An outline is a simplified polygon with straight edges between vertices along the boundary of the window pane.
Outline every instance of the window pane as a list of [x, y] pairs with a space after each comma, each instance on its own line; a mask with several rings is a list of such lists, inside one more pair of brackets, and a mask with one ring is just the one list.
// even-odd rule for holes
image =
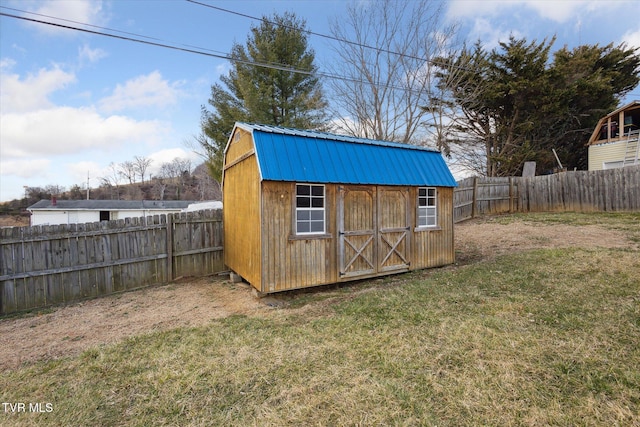
[[418, 202], [420, 207], [427, 206], [427, 199], [425, 198], [419, 198]]
[[436, 218], [434, 217], [427, 217], [427, 226], [435, 226], [436, 224]]
[[322, 198], [313, 198], [311, 201], [311, 206], [315, 208], [320, 208], [324, 207], [324, 199]]
[[430, 206], [435, 206], [436, 204], [436, 199], [434, 198], [429, 198], [428, 201], [427, 205]]
[[299, 195], [310, 195], [310, 186], [306, 185], [297, 185], [296, 190], [296, 194]]
[[312, 221], [310, 224], [311, 228], [311, 232], [323, 232], [324, 230], [324, 223], [321, 221]]
[[312, 193], [310, 193], [314, 196], [324, 196], [324, 187], [322, 186], [312, 186], [311, 189]]
[[310, 230], [310, 226], [309, 222], [297, 222], [297, 232], [300, 233], [308, 233]]
[[307, 210], [298, 210], [297, 213], [297, 220], [300, 221], [308, 221], [310, 218], [310, 212]]
[[418, 192], [418, 196], [423, 197], [427, 195], [426, 190], [425, 188], [419, 188]]
[[324, 219], [324, 211], [322, 210], [313, 210], [309, 212], [310, 214], [310, 219], [316, 221], [323, 221]]
[[434, 188], [429, 188], [428, 191], [428, 196], [431, 197], [435, 197], [435, 195], [436, 189]]
[[310, 207], [310, 198], [308, 197], [297, 197], [296, 204], [297, 207], [299, 208]]

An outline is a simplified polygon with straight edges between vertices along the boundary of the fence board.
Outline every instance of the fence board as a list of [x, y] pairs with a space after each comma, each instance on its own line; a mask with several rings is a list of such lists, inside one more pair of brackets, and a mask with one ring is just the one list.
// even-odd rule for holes
[[458, 222], [477, 215], [505, 213], [511, 211], [527, 212], [564, 211], [586, 212], [603, 211], [640, 211], [640, 166], [598, 171], [583, 171], [565, 172], [552, 175], [530, 177], [492, 178], [467, 178], [459, 182], [454, 192], [454, 221]]
[[[25, 227], [0, 230], [0, 314], [32, 309], [166, 282], [172, 279], [168, 275], [172, 265], [180, 276], [212, 274], [224, 270], [222, 251], [223, 233], [221, 210], [188, 213], [169, 217], [165, 215], [97, 223], [55, 226]], [[168, 246], [168, 241], [174, 241], [175, 245]]]

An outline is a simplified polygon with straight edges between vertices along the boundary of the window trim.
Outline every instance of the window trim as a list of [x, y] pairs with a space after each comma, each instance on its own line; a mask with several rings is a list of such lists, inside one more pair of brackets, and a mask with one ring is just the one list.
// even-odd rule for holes
[[[323, 237], [327, 237], [327, 207], [326, 186], [325, 184], [303, 183], [296, 183], [293, 201], [293, 232], [291, 236], [292, 239], [302, 239]], [[302, 232], [298, 230], [298, 213], [302, 211], [309, 212], [309, 213], [322, 211], [322, 231], [314, 231]], [[309, 187], [309, 207], [298, 207], [298, 197], [300, 196], [304, 197], [305, 195], [298, 195], [298, 187]], [[313, 195], [313, 187], [322, 187], [322, 207], [320, 208], [311, 206], [315, 197], [317, 199], [321, 197]], [[310, 224], [314, 222], [318, 223], [320, 220], [311, 220], [311, 214], [309, 214], [309, 220], [303, 220]]]
[[[418, 187], [416, 195], [416, 231], [425, 230], [435, 230], [440, 229], [438, 222], [439, 218], [438, 211], [438, 192], [437, 187]], [[425, 224], [420, 224], [421, 214], [422, 209], [426, 213], [423, 217], [427, 223]], [[423, 206], [420, 205], [420, 200], [421, 198], [425, 199], [426, 204]], [[428, 223], [429, 218], [434, 218], [434, 224], [430, 225]], [[420, 195], [421, 190], [425, 190], [425, 196]], [[429, 190], [433, 190], [433, 195], [429, 196]], [[433, 205], [429, 205], [429, 200], [433, 200]], [[429, 207], [433, 212], [433, 214], [429, 215]]]

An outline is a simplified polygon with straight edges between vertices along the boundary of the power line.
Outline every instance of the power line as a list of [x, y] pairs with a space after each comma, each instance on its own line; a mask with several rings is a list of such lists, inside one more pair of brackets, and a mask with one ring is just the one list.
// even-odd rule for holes
[[[299, 29], [299, 28], [271, 21], [265, 18], [261, 18], [216, 6], [194, 0], [184, 0], [190, 3], [213, 9], [227, 13], [258, 21], [263, 21], [273, 25], [277, 25], [289, 29], [301, 31], [310, 35], [317, 36], [323, 38], [372, 50], [398, 56], [426, 62], [438, 66], [437, 62], [433, 60], [406, 54], [362, 43], [355, 42], [341, 38], [304, 29]], [[463, 67], [451, 65], [451, 67], [458, 68], [465, 71], [473, 71]]]
[[[353, 83], [364, 83], [376, 86], [382, 86], [389, 89], [420, 93], [422, 92], [405, 87], [367, 82], [363, 80], [334, 74], [297, 69], [287, 65], [275, 63], [268, 63], [245, 60], [222, 53], [199, 47], [185, 45], [181, 46], [172, 45], [159, 39], [140, 35], [135, 36], [151, 39], [149, 40], [144, 40], [132, 37], [133, 33], [129, 33], [104, 27], [99, 27], [100, 29], [129, 35], [121, 35], [56, 23], [33, 18], [0, 12], [0, 16], [4, 16], [25, 21], [93, 34], [153, 46], [222, 59], [251, 66], [255, 66], [293, 73], [302, 74], [314, 77], [341, 80]], [[91, 26], [88, 24], [78, 23], [77, 24]], [[48, 17], [54, 19], [59, 19], [61, 18]], [[63, 21], [71, 22], [68, 19]], [[2, 6], [0, 8], [9, 9]]]

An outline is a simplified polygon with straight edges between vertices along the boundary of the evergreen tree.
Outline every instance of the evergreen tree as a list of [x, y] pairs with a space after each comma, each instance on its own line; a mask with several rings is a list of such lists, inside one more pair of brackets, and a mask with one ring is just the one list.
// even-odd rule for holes
[[456, 119], [456, 138], [450, 142], [458, 145], [461, 153], [483, 149], [485, 162], [484, 171], [488, 176], [520, 175], [525, 161], [536, 161], [538, 171], [545, 172], [553, 170], [557, 163], [551, 149], [556, 149], [564, 167], [584, 169], [587, 163], [587, 149], [585, 145], [598, 119], [615, 108], [625, 95], [640, 82], [640, 57], [637, 49], [630, 49], [622, 45], [617, 47], [581, 46], [571, 51], [566, 48], [557, 51], [550, 62], [550, 50], [555, 40], [529, 43], [513, 38], [488, 53], [477, 43], [473, 49], [465, 50], [457, 58], [448, 58], [448, 63], [462, 66], [445, 68], [444, 73], [457, 72], [456, 80], [445, 74], [440, 81], [457, 83], [448, 87], [459, 108], [459, 115]]
[[220, 77], [222, 84], [213, 84], [209, 101], [212, 111], [203, 106], [201, 120], [202, 132], [198, 139], [208, 158], [208, 164], [211, 175], [219, 180], [222, 173], [223, 151], [235, 122], [240, 121], [307, 129], [321, 129], [325, 122], [324, 108], [326, 104], [319, 80], [315, 75], [317, 68], [314, 64], [315, 53], [308, 45], [304, 21], [300, 20], [293, 14], [287, 13], [283, 16], [274, 15], [271, 19], [264, 18], [259, 26], [252, 28], [245, 46], [235, 43], [231, 50], [232, 68], [228, 75]]

